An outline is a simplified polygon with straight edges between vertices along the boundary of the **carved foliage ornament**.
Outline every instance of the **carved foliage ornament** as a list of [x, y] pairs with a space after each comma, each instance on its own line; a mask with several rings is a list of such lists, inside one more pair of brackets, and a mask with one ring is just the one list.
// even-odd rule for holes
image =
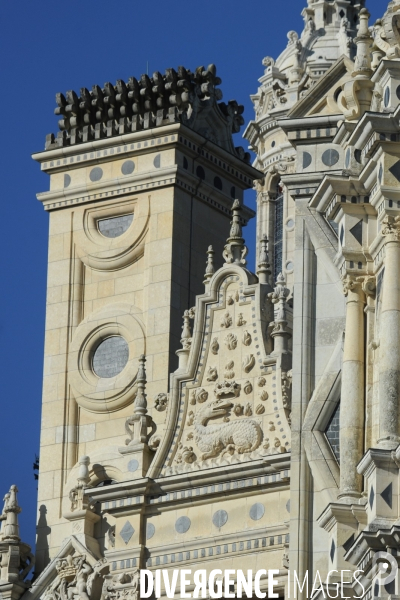
[[382, 235], [387, 238], [388, 241], [400, 241], [400, 217], [386, 216], [382, 223]]

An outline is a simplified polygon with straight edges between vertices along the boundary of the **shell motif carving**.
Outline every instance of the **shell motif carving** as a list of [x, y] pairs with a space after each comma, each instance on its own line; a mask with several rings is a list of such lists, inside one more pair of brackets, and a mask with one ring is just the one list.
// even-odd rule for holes
[[233, 350], [237, 348], [238, 343], [237, 336], [231, 333], [225, 337], [225, 345], [227, 346], [228, 350]]
[[264, 401], [268, 400], [269, 396], [268, 392], [265, 390], [264, 390], [260, 392], [259, 396], [261, 400], [261, 401], [266, 402]]
[[256, 409], [256, 413], [257, 415], [261, 415], [265, 413], [265, 406], [261, 404], [259, 404]]
[[255, 365], [255, 358], [253, 354], [251, 354], [245, 356], [242, 364], [245, 372], [248, 373], [252, 370]]
[[246, 395], [250, 394], [253, 391], [253, 387], [250, 381], [246, 381], [243, 388]]
[[190, 426], [192, 426], [194, 421], [194, 412], [192, 411], [190, 411], [188, 415], [187, 425]]
[[242, 340], [244, 345], [246, 346], [250, 346], [252, 342], [252, 338], [250, 333], [246, 330], [243, 332], [243, 336]]
[[266, 385], [266, 381], [265, 377], [261, 377], [263, 376], [259, 377], [257, 382], [259, 387], [264, 387]]
[[214, 367], [210, 367], [207, 373], [207, 381], [212, 382], [216, 381], [218, 377], [218, 373], [216, 368]]
[[213, 355], [217, 355], [219, 350], [219, 345], [218, 338], [214, 338], [211, 345], [211, 351]]

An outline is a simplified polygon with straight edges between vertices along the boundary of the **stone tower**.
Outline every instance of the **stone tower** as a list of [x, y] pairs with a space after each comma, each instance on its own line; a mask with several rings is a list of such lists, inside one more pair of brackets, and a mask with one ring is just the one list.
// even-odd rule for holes
[[[259, 173], [248, 164], [249, 156], [233, 145], [232, 133], [238, 132], [243, 121], [242, 108], [234, 102], [224, 103], [214, 65], [191, 72], [182, 67], [165, 72], [104, 86], [58, 95], [56, 113], [59, 117], [59, 134], [47, 136], [45, 151], [33, 156], [50, 178], [50, 190], [37, 195], [50, 217], [48, 280], [42, 424], [40, 459], [37, 571], [42, 570], [71, 530], [64, 501], [75, 484], [78, 457], [89, 455], [99, 484], [145, 475], [154, 453], [147, 444], [152, 426], [159, 434], [165, 425], [165, 400], [169, 391], [169, 374], [179, 366], [176, 352], [181, 346], [182, 315], [194, 305], [196, 295], [204, 291], [203, 282], [207, 247], [212, 244], [219, 267], [234, 198], [242, 204], [244, 189], [251, 187]], [[145, 354], [148, 404], [143, 401], [139, 363], [139, 357]], [[240, 217], [243, 224], [255, 214], [244, 206]], [[131, 431], [131, 445], [124, 442]]]
[[332, 134], [330, 115], [337, 112], [335, 90], [328, 91], [328, 81], [340, 80], [344, 73], [350, 74], [356, 50], [355, 38], [359, 23], [359, 13], [364, 5], [364, 0], [308, 0], [307, 6], [302, 12], [304, 28], [300, 35], [295, 31], [289, 31], [287, 46], [277, 59], [267, 56], [262, 61], [264, 73], [260, 79], [257, 93], [251, 96], [255, 111], [255, 119], [249, 123], [244, 134], [257, 157], [253, 165], [266, 175], [262, 184], [257, 186], [257, 239], [261, 240], [264, 235], [268, 236], [271, 264], [270, 282], [274, 284], [279, 273], [283, 271], [289, 284], [293, 284], [294, 204], [281, 180], [282, 175], [293, 172], [296, 168], [294, 150], [279, 120], [295, 111], [296, 107], [309, 100], [317, 83], [325, 73], [330, 72], [328, 78], [324, 76], [325, 88], [318, 93], [318, 101], [313, 111], [325, 115], [321, 130], [321, 139]]

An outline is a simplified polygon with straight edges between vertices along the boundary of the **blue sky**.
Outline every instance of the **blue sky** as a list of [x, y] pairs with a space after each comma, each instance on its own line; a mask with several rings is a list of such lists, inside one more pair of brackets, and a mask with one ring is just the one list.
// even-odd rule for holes
[[[288, 30], [302, 31], [301, 11], [307, 0], [257, 0], [237, 1], [207, 0], [197, 3], [180, 0], [159, 1], [119, 0], [115, 3], [71, 0], [61, 4], [52, 0], [29, 1], [13, 0], [0, 6], [0, 57], [3, 86], [0, 95], [1, 110], [3, 115], [1, 131], [1, 214], [3, 219], [1, 264], [2, 290], [0, 297], [0, 359], [2, 390], [0, 454], [3, 458], [0, 497], [15, 483], [20, 489], [22, 538], [30, 543], [34, 542], [36, 515], [36, 487], [32, 467], [39, 444], [46, 280], [48, 217], [35, 197], [36, 192], [48, 190], [48, 180], [29, 155], [43, 149], [46, 133], [57, 132], [57, 119], [54, 115], [55, 93], [80, 88], [140, 75], [149, 67], [149, 73], [180, 65], [193, 70], [200, 65], [216, 64], [225, 101], [233, 98], [245, 105], [245, 120], [254, 117], [249, 95], [256, 92], [258, 79], [263, 73], [262, 58], [267, 55], [275, 57], [286, 47]], [[369, 0], [372, 21], [383, 15], [387, 5], [386, 0]], [[254, 243], [254, 226], [245, 233], [251, 250]], [[251, 191], [246, 201], [254, 207], [254, 195]], [[250, 253], [250, 268], [254, 261], [254, 252]], [[235, 145], [246, 144], [237, 139]]]

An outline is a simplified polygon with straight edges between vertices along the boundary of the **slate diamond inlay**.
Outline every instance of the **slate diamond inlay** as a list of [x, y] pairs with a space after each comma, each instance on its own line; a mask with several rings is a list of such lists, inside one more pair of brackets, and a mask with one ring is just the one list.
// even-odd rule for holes
[[336, 548], [334, 540], [332, 540], [331, 548], [330, 553], [331, 562], [333, 562], [335, 554]]
[[128, 543], [132, 537], [135, 531], [133, 527], [130, 523], [131, 522], [127, 521], [124, 526], [121, 530], [120, 534], [126, 545]]
[[372, 485], [369, 497], [369, 502], [371, 510], [372, 508], [374, 503], [375, 495], [374, 489]]
[[390, 483], [380, 494], [383, 499], [390, 508], [392, 508], [392, 483]]

